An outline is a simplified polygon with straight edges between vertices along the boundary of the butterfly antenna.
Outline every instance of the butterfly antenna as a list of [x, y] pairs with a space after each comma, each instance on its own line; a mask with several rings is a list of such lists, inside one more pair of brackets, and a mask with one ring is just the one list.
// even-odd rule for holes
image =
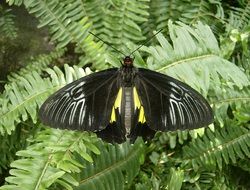
[[131, 52], [129, 56], [131, 56], [134, 52], [138, 50], [147, 43], [151, 40], [159, 33], [164, 29], [161, 29], [157, 32], [147, 40], [138, 47], [133, 51], [132, 50], [132, 54]]
[[90, 35], [91, 34], [101, 41], [106, 44], [110, 47], [113, 48], [113, 49], [126, 57], [126, 55], [122, 52], [111, 45], [110, 43], [106, 42], [99, 37], [95, 34], [89, 31]]

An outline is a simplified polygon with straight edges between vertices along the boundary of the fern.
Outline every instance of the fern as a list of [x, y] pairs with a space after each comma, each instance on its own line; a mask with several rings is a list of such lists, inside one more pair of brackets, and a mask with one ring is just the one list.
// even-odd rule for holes
[[147, 1], [136, 1], [132, 0], [134, 1], [127, 1], [113, 2], [112, 7], [110, 7], [104, 21], [105, 30], [103, 30], [104, 35], [105, 33], [104, 39], [109, 42], [110, 42], [110, 38], [112, 39], [111, 43], [113, 43], [118, 48], [122, 48], [128, 41], [136, 43], [146, 39], [142, 36], [142, 31], [140, 27], [140, 23], [147, 21], [148, 14], [147, 9], [149, 8], [148, 5]]
[[105, 17], [107, 14], [106, 10], [108, 10], [111, 5], [111, 2], [109, 1], [95, 0], [91, 0], [93, 1], [85, 1], [83, 4], [85, 12], [85, 14], [89, 19], [92, 22], [94, 31], [95, 31], [95, 34], [101, 37], [102, 37], [101, 34], [103, 33], [104, 25], [104, 21]]
[[236, 7], [232, 7], [232, 10], [230, 12], [230, 16], [228, 20], [229, 24], [231, 29], [236, 29], [243, 30], [243, 31], [247, 29], [248, 26], [249, 28], [250, 22], [250, 2], [248, 1], [244, 1], [242, 8]]
[[214, 105], [215, 109], [215, 113], [217, 120], [221, 123], [219, 124], [224, 125], [224, 121], [227, 116], [227, 111], [229, 107], [229, 105], [233, 112], [233, 114], [239, 121], [244, 122], [242, 121], [248, 122], [248, 121], [250, 117], [249, 112], [250, 106], [249, 108], [250, 96], [250, 91], [249, 87], [246, 87], [240, 90], [241, 89], [233, 88], [234, 89], [223, 87], [223, 86], [219, 88], [219, 85], [214, 93], [216, 93], [212, 99], [212, 104]]
[[[249, 47], [248, 43], [249, 39], [249, 31], [250, 21], [249, 23], [250, 17], [250, 5], [249, 1], [242, 0], [242, 5], [239, 7], [230, 7], [229, 16], [230, 17], [226, 20], [227, 24], [225, 26], [225, 30], [226, 30], [225, 34], [221, 36], [221, 41], [224, 57], [229, 58], [230, 58], [233, 53], [237, 54], [242, 54], [247, 57], [249, 57]], [[242, 49], [243, 47], [243, 51], [242, 53], [238, 46], [237, 48], [237, 43], [241, 43]], [[235, 59], [235, 57], [232, 58]]]
[[66, 49], [57, 49], [48, 54], [44, 54], [36, 56], [38, 57], [33, 57], [29, 60], [27, 61], [28, 63], [25, 68], [21, 68], [20, 71], [13, 73], [9, 73], [11, 74], [7, 76], [9, 82], [14, 82], [18, 80], [21, 76], [24, 76], [30, 73], [30, 71], [34, 71], [38, 73], [39, 74], [41, 74], [42, 71], [46, 70], [51, 63], [59, 58], [64, 54]]
[[250, 159], [245, 159], [243, 160], [239, 160], [236, 164], [235, 162], [234, 166], [239, 167], [244, 171], [249, 172], [250, 172]]
[[[138, 140], [132, 147], [129, 142], [119, 145], [106, 145], [100, 142], [97, 147], [93, 144], [96, 140], [96, 138], [85, 133], [74, 132], [52, 129], [47, 129], [38, 133], [37, 137], [31, 140], [32, 144], [25, 150], [17, 152], [17, 155], [23, 157], [21, 159], [14, 161], [11, 165], [14, 169], [10, 170], [11, 176], [6, 178], [6, 180], [9, 184], [0, 188], [1, 190], [8, 189], [46, 189], [53, 184], [58, 184], [67, 189], [72, 189], [72, 186], [78, 186], [73, 189], [81, 189], [85, 188], [98, 189], [123, 189], [130, 186], [131, 182], [138, 172], [139, 168], [143, 161], [144, 146], [141, 140]], [[103, 151], [100, 156], [95, 156], [99, 153], [98, 149]], [[91, 150], [94, 154], [90, 156], [90, 152]]]
[[[21, 125], [17, 126], [15, 132], [14, 132], [10, 135], [1, 136], [0, 141], [1, 156], [0, 159], [0, 174], [4, 174], [9, 169], [10, 165], [10, 163], [14, 161], [16, 158], [16, 157], [15, 153], [19, 150], [26, 148], [27, 144], [25, 139], [32, 135], [36, 132], [36, 128], [31, 128], [23, 125], [19, 126]], [[26, 131], [29, 130], [29, 132]]]
[[15, 5], [20, 6], [22, 4], [24, 0], [6, 0], [6, 2], [10, 5]]
[[50, 94], [64, 86], [65, 84], [69, 83], [78, 78], [85, 76], [86, 74], [83, 70], [77, 67], [72, 68], [65, 65], [65, 69], [66, 75], [63, 74], [62, 71], [55, 67], [54, 70], [48, 68], [47, 71], [52, 78], [52, 82], [49, 78], [42, 79], [36, 71], [30, 73], [23, 76], [18, 77], [19, 81], [15, 82], [5, 85], [5, 91], [2, 96], [3, 96], [4, 100], [0, 105], [1, 109], [0, 114], [0, 131], [3, 135], [6, 131], [9, 135], [15, 128], [16, 124], [27, 120], [30, 115], [34, 123], [36, 123], [37, 117], [36, 113], [38, 108]]
[[[126, 53], [130, 52], [129, 47], [133, 44], [140, 42], [145, 39], [142, 35], [142, 31], [140, 25], [142, 22], [147, 20], [148, 14], [147, 10], [148, 8], [148, 1], [130, 1], [105, 3], [103, 1], [98, 4], [104, 4], [102, 10], [95, 11], [95, 9], [87, 10], [87, 14], [94, 23], [94, 28], [96, 29], [101, 28], [95, 32], [97, 34], [107, 43], [112, 45], [123, 52]], [[111, 52], [108, 52], [106, 45], [103, 46], [102, 51], [98, 52], [92, 48], [96, 45], [92, 45], [89, 51], [93, 53], [93, 57], [98, 57], [98, 61], [91, 64], [98, 69], [105, 69], [105, 63], [109, 63], [108, 60]], [[83, 56], [79, 65], [84, 66], [91, 61], [88, 56]], [[91, 7], [99, 1], [95, 1], [89, 6]], [[104, 18], [99, 18], [101, 14]], [[124, 19], [118, 19], [122, 17]], [[114, 50], [111, 47], [110, 50]], [[95, 15], [95, 18], [92, 16]]]
[[217, 0], [211, 2], [202, 0], [197, 0], [187, 4], [186, 5], [184, 12], [179, 20], [185, 23], [195, 24], [198, 21], [202, 21], [207, 23], [208, 24], [215, 25], [217, 21], [221, 22], [221, 18], [222, 20], [224, 15], [223, 9], [221, 3], [221, 1]]
[[[79, 6], [80, 1], [76, 1], [76, 2], [71, 4], [59, 3], [55, 0], [51, 1], [42, 1], [25, 1], [25, 5], [27, 9], [28, 9], [30, 13], [34, 13], [37, 18], [38, 16], [40, 23], [38, 27], [42, 27], [46, 25], [50, 26], [51, 33], [52, 35], [51, 39], [54, 41], [58, 41], [57, 44], [58, 47], [63, 47], [70, 42], [78, 42], [80, 45], [86, 37], [88, 29], [89, 29], [90, 25], [87, 21], [87, 18], [81, 13], [81, 9], [74, 9]], [[77, 14], [77, 21], [75, 18]]]
[[162, 29], [166, 29], [168, 25], [168, 21], [171, 20], [176, 21], [180, 21], [187, 24], [192, 25], [197, 23], [197, 21], [202, 21], [210, 25], [213, 31], [217, 32], [221, 30], [220, 26], [223, 21], [224, 17], [224, 13], [220, 1], [216, 1], [210, 2], [202, 0], [196, 0], [191, 3], [187, 0], [167, 1], [161, 0], [151, 1], [149, 23], [151, 31], [157, 29], [157, 30]]
[[[162, 181], [167, 189], [180, 190], [182, 186], [184, 177], [184, 173], [183, 170], [172, 168], [169, 169], [168, 178], [164, 180], [166, 181]], [[136, 184], [135, 189], [138, 190], [149, 190], [153, 189], [158, 190], [162, 188], [164, 186], [160, 183], [162, 182], [154, 176], [154, 174], [153, 173], [151, 179], [146, 181], [146, 179], [144, 184], [139, 184], [141, 183]], [[149, 182], [152, 181], [152, 183]]]
[[[139, 171], [140, 166], [144, 159], [143, 153], [145, 148], [141, 140], [138, 140], [135, 144], [131, 146], [129, 142], [124, 143], [120, 145], [113, 145], [115, 146], [109, 144], [104, 146], [103, 143], [99, 148], [101, 151], [102, 149], [101, 156], [96, 157], [93, 165], [89, 165], [82, 171], [78, 177], [79, 185], [76, 189], [110, 190], [111, 189], [125, 189], [130, 186], [132, 181]], [[87, 161], [83, 161], [84, 165], [86, 165], [85, 162]]]
[[[206, 26], [201, 23], [197, 24], [194, 29], [186, 25], [179, 23], [179, 25], [174, 25], [169, 21], [169, 30], [172, 46], [163, 35], [158, 35], [157, 38], [161, 46], [144, 47], [143, 50], [149, 53], [147, 64], [149, 69], [165, 73], [186, 82], [196, 89], [199, 88], [206, 95], [210, 86], [209, 81], [216, 81], [216, 84], [220, 83], [220, 80], [225, 81], [230, 81], [240, 88], [249, 84], [249, 82], [246, 76], [238, 67], [226, 60], [220, 57], [220, 50], [217, 42], [211, 30]], [[202, 80], [206, 83], [201, 83]], [[215, 87], [211, 85], [212, 88]]]
[[221, 171], [223, 163], [228, 164], [231, 162], [234, 163], [240, 158], [243, 159], [247, 157], [250, 157], [250, 153], [249, 149], [250, 145], [250, 132], [249, 128], [231, 126], [227, 126], [227, 127], [216, 129], [213, 133], [210, 129], [206, 130], [205, 134], [202, 138], [198, 138], [191, 143], [187, 146], [183, 147], [184, 160], [181, 162], [185, 164], [187, 163], [191, 164], [196, 171], [200, 167], [204, 167], [208, 169], [212, 166], [218, 166]]
[[[240, 88], [249, 85], [249, 81], [246, 75], [236, 66], [227, 60], [223, 59], [221, 56], [221, 52], [216, 39], [211, 30], [207, 26], [200, 23], [196, 24], [194, 29], [182, 23], [175, 25], [171, 22], [169, 22], [169, 30], [171, 41], [169, 42], [162, 34], [158, 34], [157, 38], [161, 46], [157, 46], [143, 47], [141, 50], [149, 54], [146, 63], [140, 54], [136, 53], [135, 66], [144, 67], [161, 72], [162, 72], [187, 83], [198, 90], [202, 92], [206, 95], [210, 87], [215, 88], [219, 84], [234, 85]], [[109, 60], [110, 64], [118, 66], [119, 60], [110, 54]], [[216, 85], [209, 83], [215, 81]]]
[[233, 190], [237, 189], [238, 186], [232, 182], [229, 178], [231, 177], [224, 173], [223, 173], [220, 171], [215, 172], [201, 171], [197, 172], [189, 171], [186, 174], [186, 176], [188, 176], [183, 184], [183, 186], [186, 188], [182, 188], [187, 190], [190, 189], [222, 189]]
[[171, 189], [180, 190], [181, 188], [184, 177], [184, 173], [183, 170], [176, 170], [173, 168], [170, 169], [170, 174], [169, 181], [167, 187], [169, 189]]
[[[151, 1], [150, 11], [150, 25], [152, 25], [152, 26], [148, 32], [150, 32], [157, 29], [158, 30], [162, 29], [166, 30], [168, 26], [168, 20], [171, 20], [176, 21], [180, 19], [181, 15], [185, 9], [185, 8], [187, 5], [188, 1], [182, 0], [172, 1], [158, 0], [154, 0], [156, 1]], [[181, 7], [180, 5], [181, 3]]]
[[[250, 75], [250, 61], [248, 57], [250, 55], [245, 56], [244, 54], [240, 56], [238, 56], [235, 58], [233, 58], [233, 60], [238, 66], [243, 68], [245, 70], [246, 74], [248, 77], [249, 79]], [[247, 52], [249, 51], [248, 49]]]
[[0, 4], [0, 35], [1, 33], [0, 42], [5, 39], [4, 38], [4, 37], [10, 39], [10, 40], [14, 40], [17, 36], [17, 31], [18, 31], [14, 21], [15, 16], [11, 13], [11, 9], [4, 9]]
[[104, 66], [99, 66], [105, 63], [104, 56], [96, 56], [96, 54], [102, 55], [105, 50], [100, 43], [95, 43], [93, 40], [93, 36], [88, 33], [90, 29], [92, 24], [84, 14], [85, 12], [82, 0], [72, 1], [68, 1], [71, 3], [59, 2], [57, 0], [49, 1], [41, 1], [43, 0], [36, 1], [31, 1], [25, 1], [25, 5], [29, 12], [34, 14], [40, 21], [40, 25], [37, 27], [49, 26], [52, 35], [51, 40], [57, 42], [57, 47], [63, 47], [70, 43], [76, 43], [80, 50], [80, 51], [85, 53], [88, 57], [89, 62], [94, 62], [97, 68], [104, 68]]
[[[58, 47], [70, 47], [68, 53], [73, 54], [79, 58], [78, 66], [91, 65], [92, 69], [100, 70], [111, 66], [120, 67], [121, 57], [109, 47], [88, 33], [91, 31], [126, 54], [130, 52], [159, 29], [163, 29], [163, 33], [159, 35], [134, 54], [135, 59], [134, 64], [138, 67], [143, 67], [170, 75], [189, 84], [206, 96], [213, 107], [215, 112], [215, 123], [208, 128], [182, 132], [178, 131], [170, 133], [157, 133], [156, 137], [151, 141], [146, 142], [146, 147], [140, 140], [131, 146], [127, 143], [120, 145], [111, 145], [96, 141], [96, 137], [81, 133], [51, 129], [47, 129], [37, 122], [37, 111], [42, 102], [52, 93], [66, 84], [80, 77], [85, 76], [89, 71], [65, 65], [65, 72], [56, 67], [48, 69], [50, 62], [55, 63], [65, 50], [56, 50], [50, 54], [40, 56], [31, 61], [27, 67], [9, 75], [3, 94], [0, 94], [0, 114], [1, 150], [0, 167], [2, 171], [0, 178], [4, 178], [9, 169], [10, 162], [12, 162], [11, 176], [6, 179], [6, 185], [1, 189], [74, 189], [90, 188], [97, 189], [206, 189], [249, 189], [249, 180], [245, 177], [249, 175], [249, 81], [249, 2], [244, 0], [234, 2], [214, 0], [209, 1], [199, 0], [190, 1], [186, 0], [169, 1], [157, 0], [128, 1], [116, 0], [105, 1], [99, 0], [90, 1], [86, 0], [5, 0], [10, 5], [22, 5], [40, 21], [39, 27], [49, 28], [51, 41]], [[14, 25], [15, 17], [11, 17], [10, 25]], [[100, 155], [96, 156], [97, 152], [96, 145], [100, 151]], [[15, 152], [21, 149], [18, 153], [18, 159]], [[8, 11], [5, 15], [13, 15]], [[213, 29], [214, 35], [208, 25]]]
[[189, 131], [180, 131], [168, 132], [160, 133], [158, 137], [157, 135], [156, 141], [161, 145], [163, 145], [167, 143], [170, 149], [175, 149], [179, 144], [182, 145], [186, 143], [186, 141], [188, 141], [191, 136], [192, 139], [196, 139], [199, 136], [203, 136], [204, 134], [205, 129], [203, 128], [199, 128], [201, 129], [197, 129]]
[[69, 131], [65, 131], [53, 129], [47, 129], [38, 133], [37, 137], [32, 140], [32, 144], [25, 150], [17, 152], [17, 155], [22, 157], [11, 164], [12, 169], [10, 171], [11, 176], [6, 178], [6, 180], [9, 184], [1, 187], [0, 190], [9, 189], [22, 189], [29, 190], [38, 189], [47, 189], [53, 183], [57, 183], [63, 186], [67, 189], [72, 189], [72, 185], [76, 186], [78, 183], [72, 176], [71, 172], [80, 172], [84, 165], [78, 162], [77, 159], [78, 155], [89, 162], [93, 162], [93, 161], [89, 154], [90, 150], [96, 154], [100, 153], [96, 146], [92, 143], [98, 139], [85, 133], [80, 133]]

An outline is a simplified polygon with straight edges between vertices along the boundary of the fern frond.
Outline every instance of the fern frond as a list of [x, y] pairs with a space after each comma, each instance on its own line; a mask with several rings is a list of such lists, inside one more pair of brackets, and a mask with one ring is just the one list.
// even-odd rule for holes
[[[250, 2], [246, 0], [242, 0], [244, 1], [238, 3], [242, 5], [238, 7], [230, 7], [229, 17], [225, 26], [226, 31], [226, 35], [221, 35], [221, 46], [223, 51], [224, 49], [224, 57], [233, 59], [238, 61], [241, 62], [241, 60], [237, 60], [240, 56], [243, 60], [245, 56], [246, 58], [245, 62], [247, 62], [249, 55], [249, 41], [250, 13]], [[241, 47], [239, 49], [239, 45], [240, 43]]]
[[238, 163], [233, 164], [233, 165], [242, 169], [242, 170], [250, 173], [250, 158], [246, 159], [248, 158], [244, 159], [242, 159], [237, 162]]
[[250, 106], [250, 90], [249, 86], [242, 89], [234, 88], [228, 88], [219, 87], [219, 85], [214, 93], [215, 95], [211, 98], [211, 102], [214, 106], [215, 113], [217, 120], [221, 123], [219, 124], [224, 125], [224, 121], [227, 116], [227, 112], [229, 105], [232, 110], [235, 117], [237, 117], [239, 121], [243, 122], [245, 121], [246, 122], [250, 121], [250, 116], [249, 112]]
[[84, 6], [85, 14], [89, 19], [92, 23], [93, 25], [93, 29], [95, 32], [95, 34], [101, 37], [101, 33], [103, 32], [104, 26], [104, 20], [106, 16], [108, 8], [110, 7], [111, 3], [110, 1], [97, 0], [94, 0], [90, 1], [85, 1], [83, 5]]
[[86, 165], [85, 161], [80, 162], [87, 166], [80, 174], [78, 177], [79, 185], [75, 190], [86, 189], [99, 190], [124, 189], [128, 189], [124, 187], [129, 187], [132, 181], [139, 171], [140, 166], [144, 159], [144, 145], [141, 140], [137, 140], [135, 144], [132, 145], [128, 142], [119, 145], [117, 144], [114, 145], [108, 144], [104, 146], [103, 144], [97, 148], [101, 151], [101, 155], [95, 158], [94, 157], [94, 162], [91, 166], [90, 164]]
[[177, 131], [175, 132], [165, 132], [161, 134], [160, 135], [157, 139], [159, 142], [159, 143], [164, 144], [169, 144], [170, 148], [173, 149], [175, 148], [178, 143], [181, 144], [183, 144], [188, 138], [188, 131]]
[[36, 56], [37, 57], [31, 57], [30, 60], [27, 61], [28, 63], [25, 67], [20, 69], [20, 71], [13, 73], [9, 73], [11, 74], [7, 76], [9, 82], [14, 82], [18, 80], [19, 78], [28, 74], [33, 71], [37, 72], [39, 74], [47, 68], [51, 63], [59, 58], [65, 53], [66, 49], [65, 48], [63, 49], [56, 49], [48, 54], [44, 54]]
[[98, 70], [104, 69], [108, 68], [107, 67], [105, 59], [106, 55], [106, 48], [108, 47], [100, 42], [94, 42], [93, 36], [89, 36], [84, 40], [84, 45], [83, 43], [82, 48], [86, 54], [86, 55], [80, 57], [80, 62], [77, 66], [82, 67], [90, 63], [92, 67]]
[[[129, 44], [139, 42], [145, 39], [142, 34], [140, 25], [142, 22], [147, 20], [148, 16], [148, 11], [147, 13], [148, 5], [147, 1], [123, 1], [119, 2], [112, 2], [111, 4], [105, 3], [103, 10], [99, 10], [99, 14], [103, 15], [103, 11], [105, 11], [105, 17], [101, 19], [95, 27], [99, 27], [102, 26], [102, 28], [96, 32], [102, 39], [108, 43], [112, 44], [114, 46], [118, 49], [125, 53], [129, 52], [128, 48]], [[89, 50], [90, 54], [94, 57], [99, 57], [98, 62], [92, 62], [93, 66], [98, 69], [104, 69], [105, 67], [104, 63], [107, 62], [109, 55], [106, 44], [99, 52], [94, 49], [95, 45], [92, 45], [85, 48], [85, 52], [89, 48], [93, 48]], [[85, 65], [91, 61], [88, 56], [81, 57], [81, 63], [78, 65], [82, 66]], [[96, 18], [90, 16], [92, 20], [99, 19], [100, 15], [96, 15], [95, 14]], [[88, 13], [93, 15], [93, 11]], [[96, 44], [101, 47], [100, 43]], [[92, 3], [96, 4], [95, 2]]]
[[38, 27], [48, 26], [52, 35], [51, 40], [57, 42], [57, 47], [63, 47], [70, 43], [76, 43], [78, 48], [80, 52], [85, 54], [89, 61], [88, 63], [92, 63], [97, 69], [101, 69], [105, 68], [105, 58], [103, 55], [105, 50], [101, 43], [95, 43], [93, 40], [93, 36], [88, 33], [90, 29], [92, 24], [89, 20], [87, 16], [85, 16], [85, 12], [82, 0], [71, 1], [69, 2], [53, 0], [51, 1], [45, 1], [41, 0], [35, 1], [29, 0], [31, 1], [25, 1], [24, 3], [29, 12], [35, 15], [39, 19], [40, 23]]
[[196, 0], [191, 3], [187, 0], [168, 1], [162, 0], [156, 0], [150, 2], [150, 10], [149, 8], [150, 16], [148, 25], [150, 25], [151, 30], [167, 29], [169, 20], [176, 21], [180, 21], [184, 23], [190, 25], [195, 25], [199, 20], [211, 26], [212, 29], [218, 30], [221, 26], [221, 22], [223, 22], [224, 12], [220, 1], [216, 1], [210, 2], [202, 0]]
[[[14, 21], [15, 16], [11, 13], [11, 9], [4, 9], [0, 4], [0, 31], [1, 37], [0, 35], [0, 40], [2, 40], [5, 38], [7, 37], [7, 38], [12, 40], [16, 38], [17, 36], [17, 31], [18, 31]], [[4, 38], [2, 39], [1, 38]]]
[[25, 0], [6, 0], [7, 3], [11, 6], [11, 5], [15, 5], [19, 6], [24, 3], [22, 2]]
[[[181, 15], [185, 9], [185, 6], [186, 8], [188, 2], [187, 2], [184, 0], [171, 1], [159, 0], [155, 0], [150, 2], [150, 10], [149, 8], [150, 15], [149, 22], [150, 20], [150, 25], [152, 25], [153, 30], [167, 29], [169, 20], [178, 21], [181, 16]], [[151, 32], [153, 31], [149, 31], [147, 32]]]
[[145, 40], [145, 37], [143, 37], [140, 25], [143, 22], [147, 21], [149, 15], [148, 10], [149, 6], [148, 5], [148, 1], [138, 1], [133, 0], [129, 1], [112, 2], [114, 3], [109, 9], [107, 14], [104, 20], [104, 24], [105, 28], [101, 31], [105, 34], [102, 36], [104, 40], [113, 44], [119, 49], [123, 48], [129, 41], [135, 43]]
[[5, 90], [2, 96], [3, 100], [0, 105], [1, 108], [0, 113], [0, 130], [1, 134], [7, 133], [10, 134], [12, 130], [14, 130], [17, 123], [24, 121], [30, 116], [34, 123], [36, 123], [37, 117], [37, 107], [40, 107], [48, 95], [61, 88], [66, 84], [86, 75], [86, 73], [83, 69], [76, 67], [73, 68], [65, 65], [65, 74], [63, 74], [61, 70], [54, 66], [54, 70], [48, 68], [47, 71], [50, 75], [52, 79], [46, 78], [44, 79], [35, 71], [32, 72], [23, 76], [18, 77], [19, 81], [13, 82], [9, 84], [5, 85]]
[[250, 3], [249, 1], [245, 1], [245, 2], [242, 7], [243, 8], [237, 7], [232, 7], [232, 11], [230, 12], [230, 16], [228, 21], [230, 26], [231, 26], [231, 29], [235, 29], [244, 30], [248, 27], [249, 27], [250, 23]]
[[[234, 62], [245, 70], [246, 74], [248, 77], [249, 79], [250, 77], [250, 61], [249, 56], [250, 54], [246, 55], [245, 56], [243, 51], [243, 54], [241, 56], [237, 56], [237, 58], [235, 58]], [[248, 48], [247, 53], [249, 50]]]
[[170, 172], [168, 181], [169, 181], [167, 186], [169, 190], [170, 189], [179, 190], [181, 189], [184, 178], [184, 171], [179, 169], [177, 170], [174, 168], [170, 168]]
[[[51, 39], [58, 42], [57, 45], [59, 47], [63, 47], [70, 42], [73, 42], [81, 44], [88, 34], [88, 31], [90, 27], [90, 23], [88, 23], [88, 19], [83, 14], [78, 7], [80, 6], [79, 1], [75, 1], [75, 3], [69, 4], [58, 2], [57, 0], [47, 1], [37, 0], [39, 1], [34, 1], [24, 1], [25, 5], [29, 12], [32, 13], [39, 19], [40, 23], [38, 27], [42, 27], [48, 25], [50, 29], [52, 35]], [[77, 16], [77, 20], [73, 18]]]
[[27, 138], [31, 135], [32, 135], [35, 130], [29, 130], [28, 134], [25, 130], [25, 127], [21, 126], [18, 126], [15, 131], [10, 135], [5, 135], [0, 137], [0, 148], [1, 152], [0, 161], [0, 175], [4, 173], [4, 171], [8, 170], [10, 166], [11, 161], [12, 162], [16, 159], [16, 155], [15, 155], [17, 151], [22, 149], [26, 148], [26, 138]]
[[186, 164], [188, 163], [192, 165], [195, 170], [198, 170], [201, 166], [208, 169], [217, 165], [221, 170], [224, 163], [229, 164], [230, 162], [235, 163], [239, 158], [244, 159], [242, 158], [250, 157], [250, 129], [238, 126], [232, 126], [228, 125], [228, 126], [221, 128], [216, 128], [213, 133], [208, 127], [204, 136], [195, 140], [188, 145], [183, 148], [183, 153], [184, 157], [182, 163]]
[[182, 15], [179, 20], [187, 24], [194, 24], [198, 21], [201, 21], [207, 23], [205, 24], [209, 24], [213, 25], [217, 22], [220, 21], [221, 23], [220, 19], [223, 19], [224, 14], [222, 6], [220, 0], [216, 0], [211, 2], [203, 0], [196, 0], [191, 3], [189, 3], [187, 2], [182, 14]]
[[183, 81], [206, 94], [210, 86], [209, 81], [216, 81], [217, 86], [221, 80], [231, 82], [240, 88], [249, 84], [249, 80], [239, 67], [220, 57], [220, 51], [217, 40], [208, 26], [201, 23], [200, 22], [193, 28], [182, 23], [178, 23], [178, 25], [174, 25], [169, 21], [169, 31], [171, 40], [171, 44], [163, 35], [159, 34], [157, 38], [161, 46], [142, 47], [142, 50], [147, 52], [150, 55], [147, 61], [148, 67], [150, 69], [165, 73]]
[[193, 171], [187, 171], [185, 180], [185, 184], [182, 185], [186, 188], [183, 189], [195, 189], [199, 190], [204, 189], [208, 190], [209, 189], [220, 189], [233, 190], [237, 189], [237, 185], [228, 180], [229, 177], [228, 174], [219, 170], [215, 171], [207, 171], [202, 169], [198, 171], [197, 172], [192, 170]]
[[97, 140], [96, 136], [91, 136], [87, 133], [68, 131], [48, 128], [46, 130], [39, 132], [37, 136], [32, 141], [33, 144], [28, 147], [24, 150], [17, 152], [17, 155], [23, 157], [10, 164], [13, 169], [9, 170], [11, 175], [5, 179], [10, 184], [0, 187], [1, 190], [8, 189], [19, 189], [23, 190], [46, 189], [54, 183], [57, 183], [63, 186], [67, 189], [72, 189], [72, 186], [78, 185], [78, 182], [73, 178], [71, 173], [80, 172], [84, 166], [76, 160], [80, 156], [88, 162], [94, 162], [89, 154], [91, 152], [97, 154], [101, 154], [94, 144]]

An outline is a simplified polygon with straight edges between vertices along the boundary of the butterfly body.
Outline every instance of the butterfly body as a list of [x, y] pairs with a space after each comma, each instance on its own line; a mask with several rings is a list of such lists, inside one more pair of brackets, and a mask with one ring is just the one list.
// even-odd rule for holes
[[134, 78], [135, 78], [138, 71], [133, 65], [133, 59], [127, 56], [128, 57], [125, 57], [122, 65], [119, 70], [119, 73], [120, 79], [119, 79], [121, 83], [120, 85], [123, 87], [130, 87], [134, 86]]
[[212, 110], [207, 101], [196, 91], [189, 86], [169, 76], [146, 69], [133, 67], [133, 58], [126, 56], [120, 68], [109, 69], [86, 76], [65, 86], [47, 99], [40, 109], [39, 116], [43, 123], [52, 127], [64, 129], [78, 130], [95, 132], [98, 136], [107, 141], [120, 143], [124, 141], [128, 138], [134, 140], [139, 136], [152, 138], [156, 131], [171, 131], [178, 130], [193, 129], [205, 126], [209, 124], [213, 121], [213, 115]]
[[123, 129], [125, 129], [126, 137], [130, 134], [131, 128], [133, 127], [134, 109], [134, 102], [132, 101], [133, 99], [132, 87], [123, 87], [122, 90], [121, 106], [120, 114], [117, 115], [119, 116], [120, 115], [121, 119], [121, 120], [120, 124]]

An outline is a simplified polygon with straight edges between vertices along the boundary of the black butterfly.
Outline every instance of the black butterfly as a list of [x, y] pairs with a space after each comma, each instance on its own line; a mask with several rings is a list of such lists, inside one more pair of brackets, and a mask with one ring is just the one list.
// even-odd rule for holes
[[109, 142], [123, 142], [128, 138], [135, 140], [139, 135], [145, 138], [154, 136], [156, 131], [170, 131], [200, 128], [213, 122], [213, 113], [211, 108], [206, 100], [199, 93], [189, 86], [171, 77], [146, 69], [133, 67], [133, 60], [130, 56], [126, 56], [120, 68], [114, 68], [91, 74], [73, 82], [65, 86], [47, 99], [40, 109], [39, 116], [43, 123], [52, 127], [63, 129], [79, 130], [96, 132], [99, 137]]

